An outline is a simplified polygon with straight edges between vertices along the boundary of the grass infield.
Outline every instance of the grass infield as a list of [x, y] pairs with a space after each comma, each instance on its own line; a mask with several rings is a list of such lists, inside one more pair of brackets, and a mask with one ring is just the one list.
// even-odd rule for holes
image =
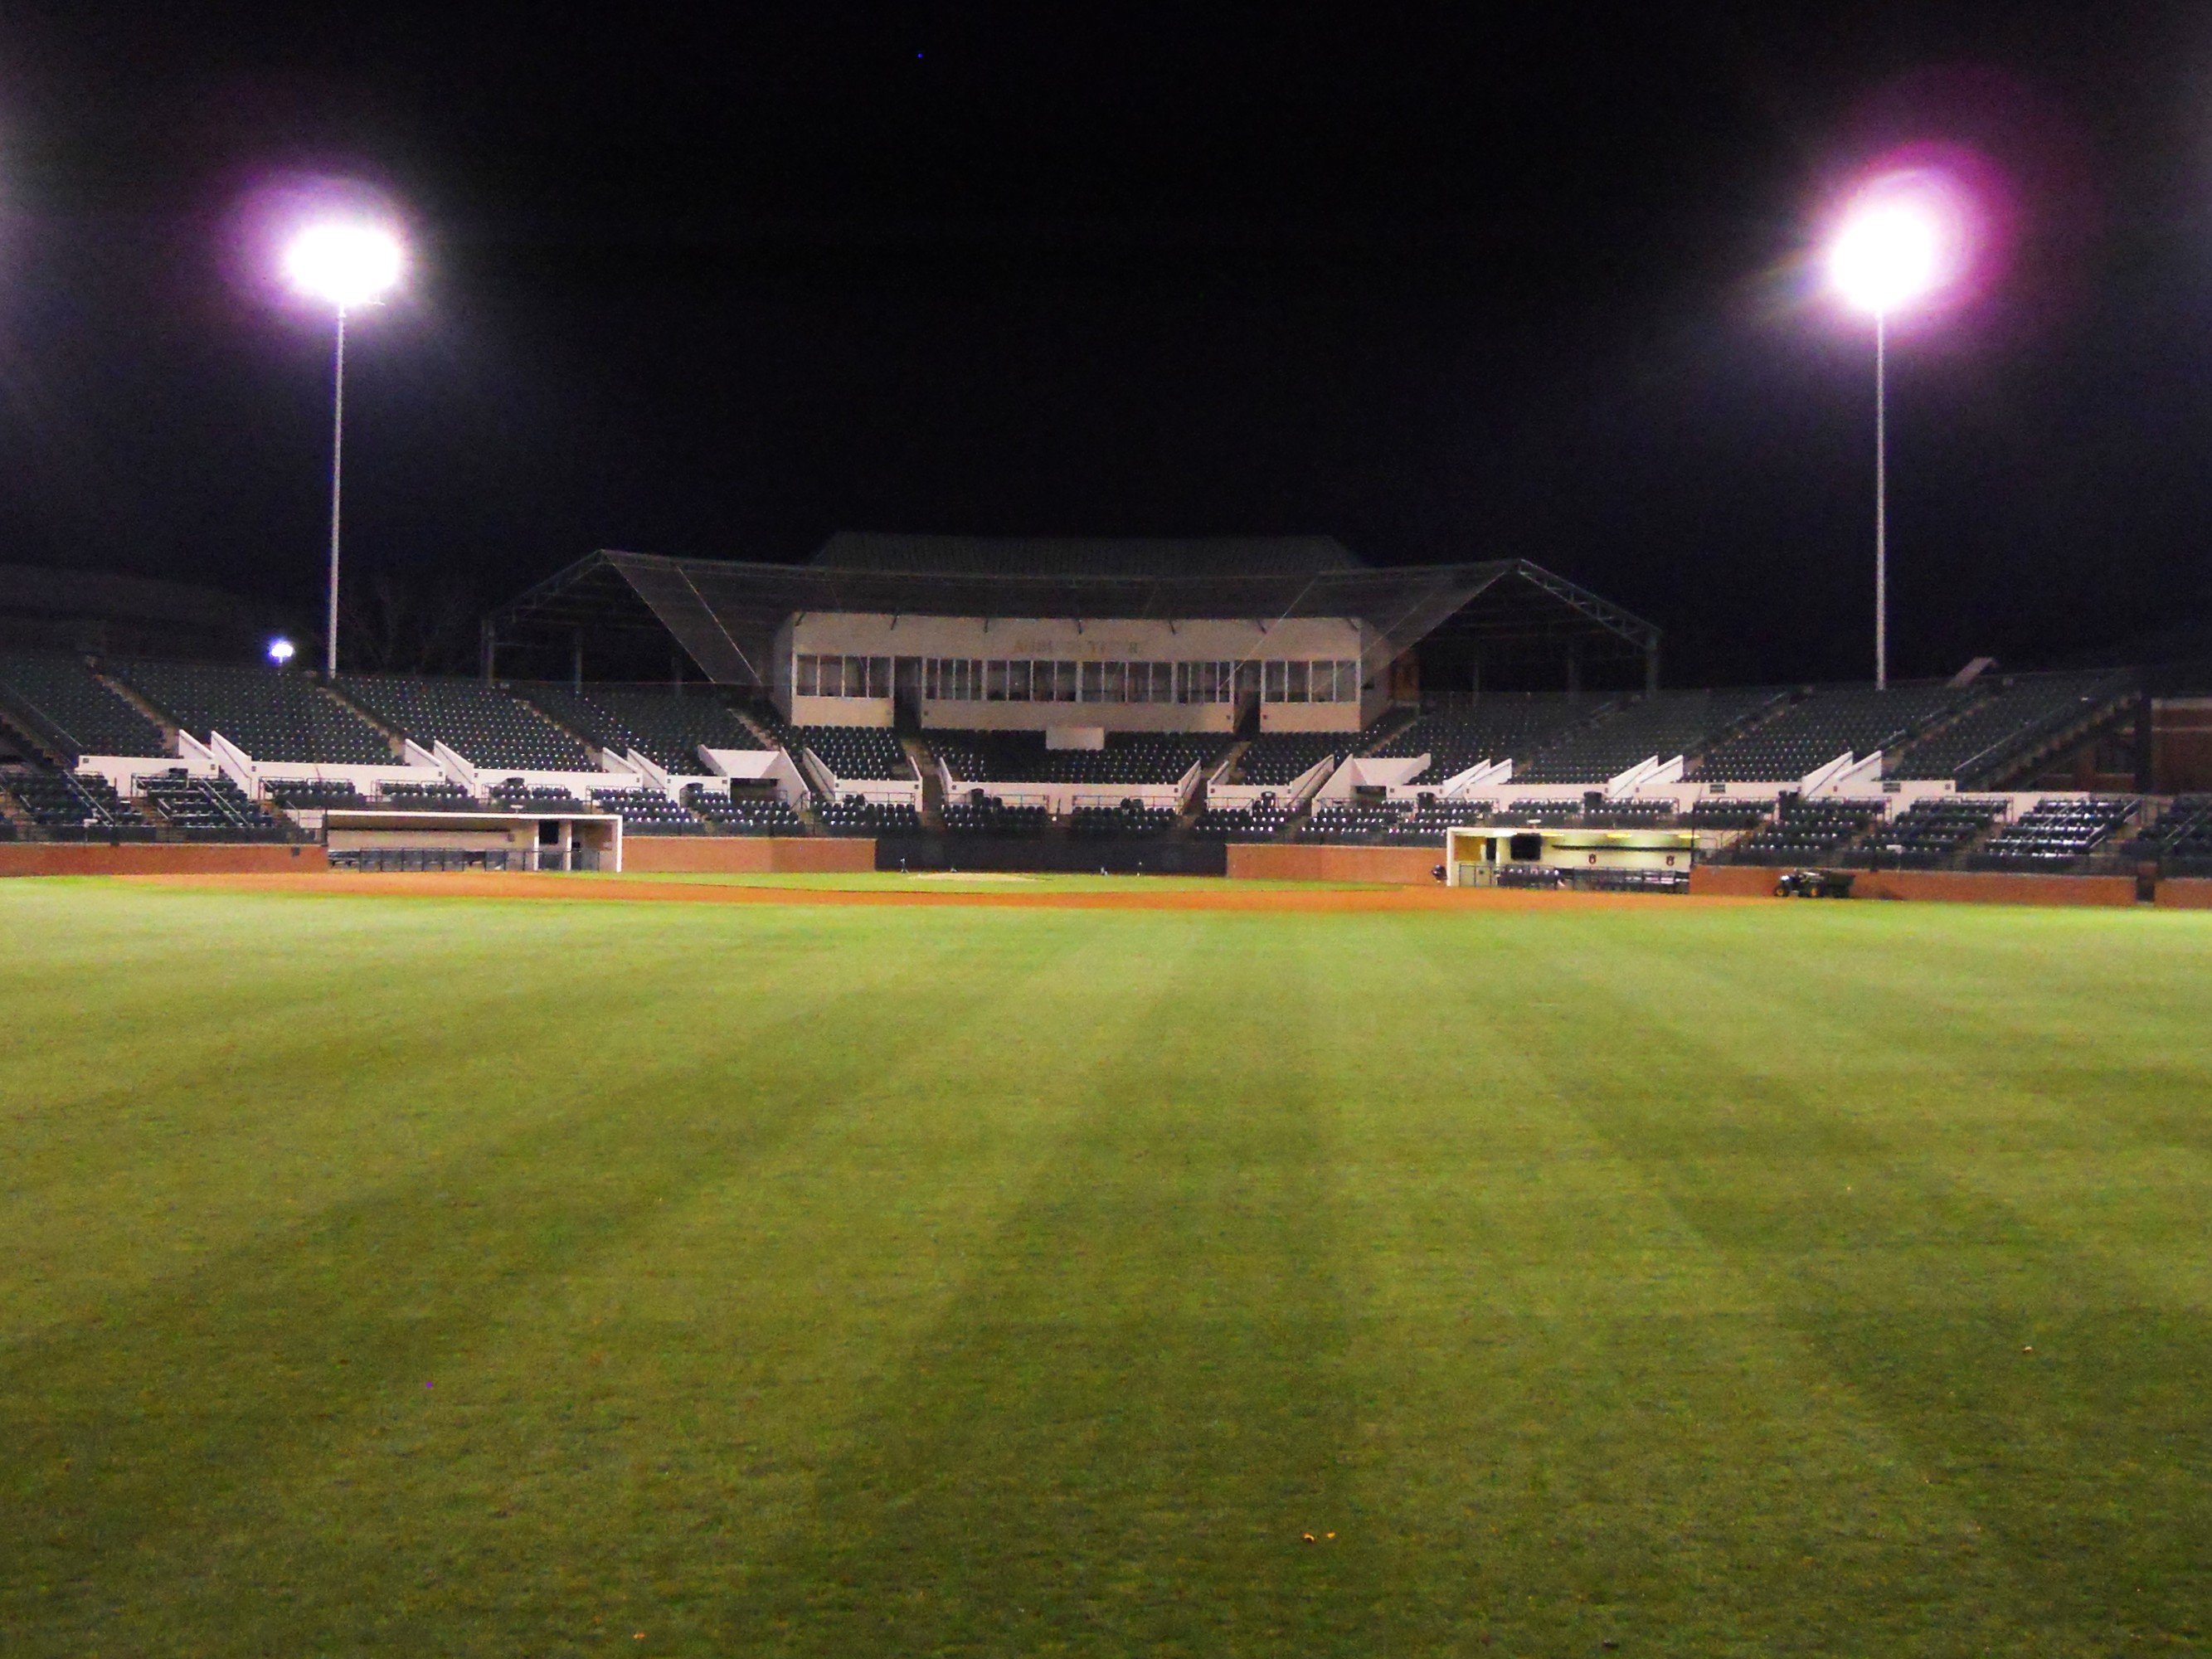
[[13, 1654], [2103, 1654], [2212, 1646], [2212, 915], [1909, 905], [1691, 906], [1344, 915], [308, 898], [82, 882], [0, 883], [0, 1652]]

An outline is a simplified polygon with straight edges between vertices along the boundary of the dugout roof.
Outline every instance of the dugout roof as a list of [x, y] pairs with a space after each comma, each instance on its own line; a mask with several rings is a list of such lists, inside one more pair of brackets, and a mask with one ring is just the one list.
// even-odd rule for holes
[[487, 641], [552, 646], [589, 634], [622, 630], [670, 635], [712, 681], [764, 688], [775, 635], [786, 620], [807, 611], [1002, 617], [1200, 619], [1355, 618], [1375, 632], [1363, 678], [1428, 639], [1468, 640], [1520, 647], [1583, 648], [1591, 658], [1639, 656], [1655, 664], [1660, 631], [1652, 624], [1526, 559], [1384, 568], [1364, 564], [1329, 537], [1171, 539], [1012, 538], [836, 535], [805, 565], [766, 564], [599, 550], [547, 579], [487, 618]]

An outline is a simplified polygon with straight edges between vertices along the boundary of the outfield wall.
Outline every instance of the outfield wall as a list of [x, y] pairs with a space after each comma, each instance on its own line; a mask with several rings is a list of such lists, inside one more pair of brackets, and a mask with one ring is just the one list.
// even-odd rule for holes
[[664, 836], [630, 836], [623, 842], [623, 870], [629, 873], [814, 873], [872, 871], [875, 867], [875, 842], [868, 837]]
[[324, 847], [314, 844], [276, 844], [21, 842], [0, 844], [0, 877], [157, 874], [307, 873], [328, 869]]
[[[2018, 904], [2125, 907], [2136, 902], [2136, 883], [2133, 876], [2075, 876], [1931, 871], [1859, 871], [1854, 872], [1853, 898]], [[1784, 869], [1774, 866], [1698, 865], [1691, 872], [1691, 892], [1697, 896], [1771, 896]]]
[[2212, 878], [2178, 878], [2159, 881], [2156, 891], [2156, 904], [2165, 908], [2212, 909]]
[[1238, 843], [1227, 847], [1227, 874], [1231, 878], [1322, 881], [1351, 881], [1402, 884], [1437, 885], [1434, 872], [1444, 860], [1442, 847], [1405, 848], [1401, 847], [1338, 846], [1308, 843]]

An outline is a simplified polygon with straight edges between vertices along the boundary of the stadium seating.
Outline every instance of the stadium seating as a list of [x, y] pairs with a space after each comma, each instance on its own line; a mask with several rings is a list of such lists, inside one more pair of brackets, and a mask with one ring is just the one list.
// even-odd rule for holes
[[892, 832], [915, 832], [921, 827], [915, 806], [908, 802], [877, 803], [855, 796], [840, 800], [822, 802], [817, 808], [817, 817], [827, 833], [836, 836], [866, 836]]
[[1949, 860], [2003, 815], [2003, 802], [1957, 798], [1927, 798], [1915, 802], [1910, 808], [1880, 827], [1869, 839], [1869, 853], [1875, 860], [1909, 868], [1935, 868]]
[[1818, 690], [1773, 718], [1715, 747], [1703, 757], [1698, 775], [1716, 781], [1784, 781], [1801, 778], [1847, 751], [1857, 757], [1890, 750], [1917, 728], [1962, 703], [1970, 694], [1942, 685], [1895, 686], [1879, 691], [1869, 685], [1853, 685]]
[[2103, 845], [2136, 812], [2140, 803], [2131, 798], [2087, 797], [2046, 799], [1998, 833], [1972, 861], [1978, 868], [2062, 871]]
[[695, 814], [659, 790], [648, 788], [594, 789], [591, 793], [592, 805], [599, 811], [615, 813], [622, 819], [625, 833], [632, 836], [700, 834], [707, 827]]
[[1250, 740], [1238, 758], [1232, 775], [1222, 781], [1257, 786], [1284, 785], [1294, 782], [1323, 758], [1340, 760], [1365, 751], [1385, 731], [1402, 721], [1402, 714], [1390, 710], [1358, 732], [1263, 732]]
[[1547, 743], [1515, 766], [1514, 782], [1602, 783], [1654, 756], [1662, 761], [1679, 756], [1694, 756], [1767, 705], [1778, 702], [1784, 694], [1772, 688], [1750, 690], [1664, 692], [1638, 699]]
[[204, 743], [216, 731], [256, 760], [331, 764], [389, 764], [394, 760], [391, 744], [382, 732], [302, 675], [262, 665], [194, 664], [136, 660], [110, 664], [110, 670], [183, 729]]
[[1008, 806], [994, 798], [946, 803], [943, 813], [945, 826], [949, 832], [1005, 836], [1043, 835], [1050, 829], [1050, 815], [1045, 807], [1029, 805]]
[[717, 835], [802, 836], [806, 833], [805, 823], [795, 810], [778, 797], [734, 796], [729, 792], [710, 785], [693, 784], [684, 789], [683, 805]]
[[1404, 731], [1374, 750], [1377, 757], [1406, 757], [1431, 753], [1431, 763], [1411, 782], [1442, 783], [1480, 763], [1501, 761], [1528, 754], [1571, 726], [1589, 719], [1610, 705], [1558, 696], [1492, 694], [1481, 698], [1467, 708], [1425, 713]]
[[264, 783], [264, 795], [274, 805], [287, 811], [364, 808], [369, 804], [351, 781], [343, 780], [278, 780]]
[[413, 811], [440, 810], [460, 811], [482, 810], [483, 803], [458, 783], [442, 780], [435, 781], [392, 781], [381, 785], [378, 805], [387, 809]]
[[596, 766], [584, 744], [553, 725], [544, 714], [501, 688], [471, 679], [416, 678], [380, 674], [343, 677], [337, 686], [343, 696], [427, 749], [438, 740], [478, 768], [589, 772]]
[[1054, 750], [1047, 748], [1043, 734], [1036, 732], [944, 732], [927, 734], [933, 749], [960, 782], [1043, 782], [1101, 785], [1172, 785], [1181, 781], [1195, 766], [1205, 766], [1221, 749], [1224, 739], [1200, 734], [1137, 732], [1109, 734], [1099, 750]]
[[1408, 813], [1408, 805], [1401, 801], [1373, 804], [1333, 803], [1316, 806], [1297, 836], [1300, 841], [1382, 842], [1391, 840], [1399, 823]]
[[1734, 855], [1745, 863], [1784, 864], [1816, 861], [1850, 846], [1884, 811], [1884, 803], [1878, 801], [1826, 799], [1814, 801], [1784, 800], [1774, 821], [1761, 826], [1735, 848]]
[[1192, 827], [1192, 835], [1206, 839], [1256, 841], [1274, 839], [1292, 817], [1289, 809], [1277, 803], [1272, 796], [1263, 796], [1250, 806], [1206, 808], [1199, 814]]
[[58, 653], [0, 652], [0, 702], [15, 707], [31, 718], [34, 736], [62, 744], [74, 758], [87, 755], [155, 757], [170, 752], [161, 728], [96, 675], [79, 658]]
[[727, 750], [757, 750], [763, 746], [758, 735], [710, 689], [682, 696], [635, 687], [587, 686], [580, 693], [555, 684], [532, 684], [514, 689], [545, 714], [598, 746], [623, 753], [635, 750], [670, 773], [695, 775], [705, 769], [698, 750], [702, 746]]
[[263, 838], [277, 829], [269, 814], [248, 799], [228, 776], [197, 777], [180, 769], [140, 780], [140, 795], [165, 823], [194, 839]]
[[529, 785], [518, 779], [509, 778], [493, 782], [487, 791], [488, 799], [498, 809], [512, 811], [545, 812], [576, 812], [585, 810], [583, 801], [572, 792], [563, 787]]
[[1559, 823], [1576, 821], [1582, 817], [1583, 805], [1579, 800], [1570, 799], [1522, 798], [1513, 800], [1504, 810], [1503, 816], [1507, 819], [1540, 823]]
[[1116, 807], [1080, 807], [1068, 817], [1066, 827], [1071, 836], [1086, 839], [1104, 839], [1131, 836], [1158, 836], [1172, 831], [1178, 816], [1171, 808], [1146, 806], [1134, 799], [1123, 801]]
[[1764, 823], [1776, 812], [1777, 803], [1773, 799], [1758, 799], [1707, 798], [1694, 802], [1685, 821], [1692, 829], [1706, 830], [1748, 830]]
[[103, 776], [26, 767], [0, 775], [0, 781], [40, 832], [70, 840], [95, 833], [125, 839], [150, 839], [154, 830], [141, 813], [120, 797]]
[[1884, 769], [1890, 775], [1914, 779], [1956, 778], [1963, 784], [2000, 771], [2006, 763], [2129, 692], [2133, 681], [2130, 676], [2098, 673], [2027, 676], [2007, 680], [1990, 689], [1992, 696], [1911, 747], [1897, 763]]
[[1480, 826], [1491, 821], [1491, 814], [1484, 804], [1474, 802], [1431, 802], [1418, 804], [1413, 811], [1400, 818], [1390, 832], [1393, 839], [1442, 845], [1446, 831], [1451, 828]]
[[817, 726], [793, 728], [795, 740], [811, 750], [840, 780], [912, 780], [916, 775], [898, 737], [890, 731], [880, 728]]
[[1583, 824], [1593, 827], [1632, 828], [1670, 823], [1677, 814], [1672, 799], [1659, 799], [1648, 800], [1626, 800], [1610, 802], [1594, 811], [1586, 808], [1583, 815]]
[[2212, 875], [2212, 795], [2177, 796], [2154, 826], [2145, 831], [2138, 843], [2148, 855], [2160, 859], [2166, 873], [2179, 875]]

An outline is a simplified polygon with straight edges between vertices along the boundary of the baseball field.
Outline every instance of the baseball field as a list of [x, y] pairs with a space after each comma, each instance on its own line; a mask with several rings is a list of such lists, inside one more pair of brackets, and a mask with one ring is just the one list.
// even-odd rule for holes
[[661, 883], [485, 889], [358, 877], [313, 883], [0, 882], [0, 1651], [10, 1655], [2100, 1654], [2212, 1648], [2212, 913], [1656, 900], [1370, 908], [1357, 891], [1237, 908], [1148, 902], [1190, 887], [1104, 882], [899, 888], [895, 878], [753, 889], [750, 902], [673, 902]]

